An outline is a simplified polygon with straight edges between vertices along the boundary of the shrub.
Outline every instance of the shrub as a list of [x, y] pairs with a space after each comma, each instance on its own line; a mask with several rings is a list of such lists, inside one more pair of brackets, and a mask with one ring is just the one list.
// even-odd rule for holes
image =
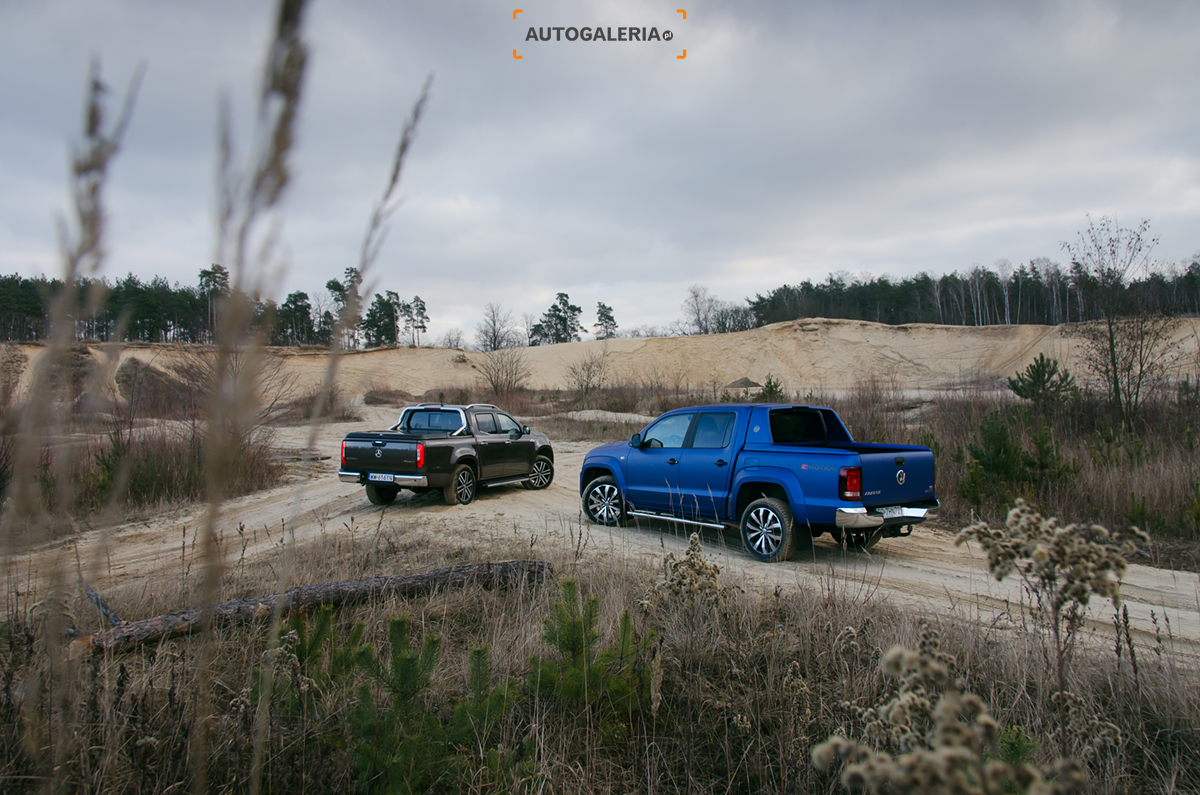
[[125, 414], [130, 418], [200, 418], [199, 408], [191, 386], [173, 373], [164, 371], [133, 356], [127, 356], [116, 370], [115, 377], [118, 393], [126, 406]]
[[1078, 465], [1062, 456], [1048, 425], [1039, 419], [1036, 431], [1029, 437], [1034, 451], [1027, 451], [1012, 433], [1014, 411], [1002, 409], [987, 414], [980, 423], [978, 442], [968, 443], [967, 449], [971, 457], [966, 476], [959, 483], [958, 494], [979, 509], [1009, 503], [1016, 494], [1030, 497], [1033, 492], [1064, 481], [1078, 473], [1080, 469]]
[[589, 407], [596, 402], [597, 395], [604, 389], [609, 379], [609, 364], [606, 350], [585, 352], [580, 358], [566, 365], [565, 374], [568, 388], [575, 393], [576, 400], [581, 407]]
[[1047, 358], [1043, 352], [1022, 372], [1008, 379], [1009, 388], [1019, 397], [1033, 403], [1036, 408], [1044, 410], [1055, 406], [1076, 390], [1074, 379], [1065, 368], [1060, 370], [1057, 360]]
[[787, 397], [787, 392], [783, 389], [782, 382], [778, 379], [774, 378], [772, 374], [768, 373], [761, 390], [754, 394], [754, 402], [775, 403], [783, 402]]
[[477, 367], [483, 382], [499, 400], [507, 400], [516, 393], [524, 389], [532, 373], [526, 354], [521, 348], [502, 348], [483, 355]]
[[[50, 509], [72, 508], [88, 512], [98, 510], [111, 503], [142, 508], [164, 502], [197, 501], [208, 497], [207, 463], [208, 457], [204, 436], [196, 425], [181, 431], [158, 427], [135, 431], [114, 431], [105, 438], [93, 442], [88, 455], [72, 456], [67, 450], [45, 451], [39, 481], [43, 504]], [[281, 481], [284, 469], [266, 435], [256, 434], [230, 457], [226, 489], [230, 497], [276, 486]]]

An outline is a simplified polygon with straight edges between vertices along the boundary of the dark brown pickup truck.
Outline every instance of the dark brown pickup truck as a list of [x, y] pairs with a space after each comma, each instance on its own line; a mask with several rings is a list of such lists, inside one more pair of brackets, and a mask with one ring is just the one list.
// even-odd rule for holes
[[339, 480], [364, 485], [370, 503], [381, 505], [393, 503], [402, 488], [421, 493], [440, 488], [448, 504], [468, 504], [474, 497], [479, 485], [523, 484], [528, 489], [544, 489], [552, 483], [554, 471], [552, 446], [546, 436], [518, 423], [510, 415], [492, 404], [451, 405], [423, 404], [404, 408], [396, 424], [384, 431], [349, 433], [342, 442]]

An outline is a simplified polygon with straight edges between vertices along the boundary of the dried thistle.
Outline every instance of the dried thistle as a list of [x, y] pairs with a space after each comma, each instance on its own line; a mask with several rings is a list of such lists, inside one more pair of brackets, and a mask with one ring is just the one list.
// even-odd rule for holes
[[1075, 606], [1086, 607], [1092, 594], [1110, 599], [1116, 609], [1120, 607], [1120, 581], [1128, 567], [1127, 558], [1149, 543], [1148, 535], [1134, 526], [1127, 534], [1111, 533], [1103, 526], [1079, 524], [1062, 525], [1056, 517], [1044, 518], [1025, 499], [1018, 499], [1008, 514], [1004, 529], [993, 529], [984, 521], [961, 530], [956, 540], [956, 546], [973, 539], [978, 541], [988, 554], [989, 570], [999, 581], [1016, 571], [1044, 597], [1053, 613], [1058, 614]]
[[814, 767], [826, 771], [839, 759], [844, 765], [840, 781], [847, 789], [902, 793], [984, 795], [1006, 792], [1046, 795], [1077, 791], [1086, 781], [1083, 765], [1073, 760], [1061, 761], [1045, 770], [1027, 764], [1015, 765], [986, 757], [985, 751], [995, 745], [1000, 729], [980, 697], [963, 690], [963, 682], [953, 676], [953, 659], [939, 651], [939, 637], [928, 627], [923, 625], [919, 652], [897, 645], [884, 655], [879, 666], [885, 676], [899, 683], [896, 695], [880, 706], [864, 712], [870, 719], [861, 742], [837, 734], [813, 748], [811, 756]]
[[673, 553], [668, 553], [663, 561], [664, 581], [658, 589], [677, 597], [698, 600], [709, 605], [716, 605], [721, 601], [722, 593], [717, 581], [720, 570], [718, 566], [703, 559], [703, 550], [698, 534], [693, 533], [689, 540], [689, 545], [682, 560], [676, 559]]
[[[1062, 755], [1067, 756], [1073, 737], [1080, 753], [1089, 756], [1095, 749], [1088, 738], [1111, 736], [1106, 727], [1093, 727], [1095, 716], [1084, 717], [1079, 714], [1080, 702], [1069, 694], [1067, 670], [1090, 597], [1096, 595], [1110, 600], [1115, 608], [1120, 608], [1120, 584], [1128, 565], [1127, 559], [1149, 542], [1148, 536], [1135, 526], [1124, 534], [1111, 532], [1099, 525], [1061, 524], [1056, 517], [1043, 517], [1028, 501], [1019, 498], [1008, 514], [1004, 529], [994, 529], [982, 521], [960, 531], [955, 544], [977, 539], [987, 553], [990, 572], [1000, 581], [1016, 571], [1035, 601], [1033, 616], [1036, 622], [1050, 633], [1056, 665], [1057, 689], [1053, 697], [1060, 713], [1060, 730], [1056, 732]], [[1092, 734], [1092, 729], [1069, 730], [1073, 720], [1077, 726], [1092, 727], [1101, 734]], [[1078, 705], [1073, 714], [1072, 704]]]

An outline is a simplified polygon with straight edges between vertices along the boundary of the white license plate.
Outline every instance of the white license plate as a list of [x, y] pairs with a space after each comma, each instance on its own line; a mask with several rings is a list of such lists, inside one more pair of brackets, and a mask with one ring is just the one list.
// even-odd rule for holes
[[879, 509], [879, 514], [885, 518], [892, 518], [904, 516], [904, 509], [900, 506], [887, 506]]
[[369, 473], [367, 477], [368, 481], [392, 483], [394, 480], [394, 475], [381, 473]]

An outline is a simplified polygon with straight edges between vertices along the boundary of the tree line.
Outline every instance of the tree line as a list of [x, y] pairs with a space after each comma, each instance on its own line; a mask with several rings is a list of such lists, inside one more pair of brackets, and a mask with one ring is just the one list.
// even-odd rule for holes
[[[1079, 260], [1065, 266], [1042, 257], [1015, 267], [1003, 259], [990, 268], [979, 267], [938, 277], [925, 273], [895, 281], [887, 276], [856, 279], [845, 273], [830, 274], [824, 282], [803, 281], [798, 285], [784, 285], [746, 301], [755, 326], [808, 317], [861, 320], [892, 324], [924, 323], [969, 326], [1012, 324], [1037, 324], [1050, 325], [1102, 319], [1104, 300], [1099, 294], [1108, 288]], [[1122, 284], [1120, 288], [1137, 297], [1138, 304], [1171, 315], [1200, 314], [1200, 252], [1183, 265], [1152, 267]]]
[[[889, 324], [923, 323], [970, 326], [1009, 324], [1057, 324], [1112, 319], [1111, 307], [1121, 305], [1123, 312], [1200, 315], [1200, 252], [1182, 264], [1152, 264], [1147, 255], [1157, 242], [1148, 236], [1148, 221], [1128, 230], [1104, 217], [1098, 226], [1089, 219], [1088, 233], [1102, 232], [1106, 244], [1136, 235], [1147, 258], [1114, 284], [1079, 254], [1078, 244], [1063, 244], [1071, 262], [1067, 266], [1041, 257], [1014, 267], [1008, 260], [940, 276], [924, 273], [896, 280], [886, 276], [855, 278], [844, 272], [829, 274], [824, 281], [781, 286], [740, 302], [722, 301], [698, 284], [688, 289], [680, 320], [663, 329], [643, 327], [623, 331], [627, 336], [648, 336], [725, 333], [809, 317], [874, 321]], [[76, 283], [74, 321], [77, 340], [213, 343], [223, 298], [231, 292], [228, 270], [216, 263], [200, 271], [197, 286], [171, 284], [160, 276], [145, 282], [132, 274], [116, 280], [80, 278]], [[360, 294], [361, 280], [357, 268], [347, 268], [342, 279], [329, 279], [323, 293], [291, 292], [281, 304], [269, 299], [251, 299], [255, 325], [264, 331], [270, 344], [284, 346], [329, 346], [340, 330], [339, 344], [346, 348], [421, 344], [430, 322], [426, 302], [419, 296], [405, 298], [393, 291], [378, 292], [368, 305]], [[561, 291], [540, 318], [527, 314], [519, 321], [500, 304], [488, 304], [475, 330], [474, 347], [484, 351], [582, 340], [582, 309]], [[0, 276], [0, 340], [29, 342], [44, 339], [48, 333], [50, 306], [65, 286], [61, 280], [16, 275]], [[593, 334], [600, 340], [620, 335], [612, 307], [598, 301]], [[452, 330], [438, 342], [448, 347], [466, 347], [462, 331]]]

